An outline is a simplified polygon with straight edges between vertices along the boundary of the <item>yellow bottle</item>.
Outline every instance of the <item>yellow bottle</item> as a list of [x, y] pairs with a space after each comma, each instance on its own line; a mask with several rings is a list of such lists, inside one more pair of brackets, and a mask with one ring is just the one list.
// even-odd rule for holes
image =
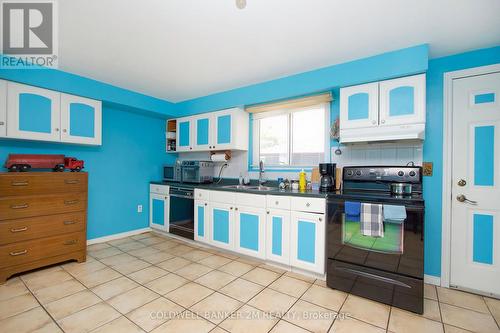
[[299, 191], [305, 191], [307, 186], [306, 176], [306, 172], [302, 169], [300, 173], [299, 174]]

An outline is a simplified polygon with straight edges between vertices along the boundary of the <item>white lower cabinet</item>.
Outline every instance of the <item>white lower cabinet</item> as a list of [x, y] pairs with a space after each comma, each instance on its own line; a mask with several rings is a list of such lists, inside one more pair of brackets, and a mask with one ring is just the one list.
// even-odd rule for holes
[[150, 187], [149, 219], [150, 223], [150, 227], [156, 229], [167, 232], [169, 231], [169, 187], [161, 185], [155, 185], [151, 184]]
[[274, 209], [268, 209], [266, 217], [266, 259], [272, 261], [286, 265], [290, 265], [290, 210]]
[[266, 260], [320, 274], [325, 274], [325, 199], [319, 198], [308, 198], [237, 193], [225, 191], [208, 191], [203, 200], [199, 197], [195, 202], [195, 239], [217, 247], [237, 252], [241, 254]]
[[202, 200], [195, 200], [194, 210], [194, 239], [201, 242], [205, 243], [209, 243], [209, 214], [210, 214], [209, 210], [208, 201]]
[[314, 213], [291, 211], [290, 256], [290, 262], [291, 266], [318, 273], [323, 274], [325, 270], [325, 218], [323, 213]]
[[265, 208], [260, 208], [244, 206], [238, 206], [235, 209], [235, 236], [235, 251], [247, 255], [264, 259], [266, 254], [265, 245], [266, 227], [265, 229], [266, 219]]
[[6, 137], [7, 133], [7, 82], [3, 80], [0, 80], [0, 138], [2, 137]]
[[209, 217], [209, 225], [210, 239], [209, 243], [218, 247], [230, 250], [234, 250], [234, 208], [233, 204], [228, 203], [210, 202], [209, 207], [210, 216]]

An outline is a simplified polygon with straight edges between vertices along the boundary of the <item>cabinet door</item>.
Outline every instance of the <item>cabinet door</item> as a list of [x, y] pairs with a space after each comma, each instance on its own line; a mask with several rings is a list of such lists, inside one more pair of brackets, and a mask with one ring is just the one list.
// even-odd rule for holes
[[340, 89], [340, 125], [341, 129], [356, 128], [362, 128], [378, 126], [378, 82], [348, 87]]
[[195, 223], [194, 228], [194, 238], [195, 240], [207, 243], [209, 242], [209, 207], [207, 201], [199, 200], [195, 200], [194, 223]]
[[213, 127], [214, 139], [212, 145], [212, 149], [218, 150], [231, 149], [232, 147], [234, 131], [233, 123], [234, 121], [234, 114], [230, 111], [221, 111], [213, 113]]
[[194, 128], [194, 150], [210, 150], [212, 146], [213, 137], [211, 129], [212, 127], [212, 118], [210, 114], [205, 114], [205, 115], [193, 118]]
[[7, 82], [3, 80], [0, 80], [0, 137], [5, 137], [7, 134]]
[[265, 258], [265, 226], [266, 216], [264, 208], [258, 208], [242, 206], [237, 206], [235, 210], [236, 217], [235, 221], [236, 225], [235, 236], [235, 250], [240, 253], [251, 256], [261, 258]]
[[159, 230], [168, 232], [169, 230], [168, 215], [169, 217], [169, 197], [166, 195], [158, 194], [154, 193], [150, 193], [150, 227], [154, 228]]
[[292, 266], [321, 274], [325, 273], [325, 231], [324, 214], [306, 213], [291, 211], [291, 254], [290, 261]]
[[188, 151], [192, 151], [193, 149], [192, 143], [193, 129], [193, 122], [191, 117], [186, 118], [181, 118], [177, 120], [177, 152]]
[[61, 94], [61, 126], [62, 130], [61, 137], [61, 141], [65, 142], [95, 145], [101, 145], [102, 119], [101, 102], [95, 100], [67, 94]]
[[425, 74], [418, 75], [389, 80], [380, 82], [380, 126], [425, 123]]
[[60, 141], [60, 93], [53, 91], [20, 84], [8, 82], [7, 87], [7, 117], [9, 120], [7, 124], [7, 133], [8, 137], [14, 138], [38, 140], [53, 141]]
[[290, 265], [290, 211], [277, 209], [272, 209], [267, 211], [266, 226], [267, 231], [266, 232], [267, 237], [266, 242], [266, 259], [287, 265]]
[[210, 243], [215, 246], [231, 250], [234, 250], [234, 212], [232, 204], [216, 203], [211, 202], [209, 206], [210, 214], [209, 222], [210, 222], [209, 230], [210, 234]]

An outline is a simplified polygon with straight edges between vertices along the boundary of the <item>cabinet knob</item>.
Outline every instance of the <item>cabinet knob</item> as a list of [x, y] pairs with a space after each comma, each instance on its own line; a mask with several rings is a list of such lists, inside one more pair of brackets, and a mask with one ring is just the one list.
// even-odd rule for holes
[[236, 212], [238, 209], [236, 206], [235, 208]]
[[188, 148], [191, 150], [192, 150], [192, 147]]
[[207, 206], [207, 203], [203, 204], [206, 206]]
[[5, 125], [5, 122], [4, 121], [0, 121], [0, 126]]
[[375, 125], [376, 123], [375, 119], [374, 121], [373, 119], [372, 124]]
[[59, 128], [55, 128], [55, 131], [58, 132], [59, 132]]
[[230, 207], [230, 210], [234, 209], [232, 208], [234, 207]]
[[279, 201], [275, 201], [275, 204], [278, 205], [279, 205]]
[[322, 220], [322, 218], [317, 219], [321, 222]]
[[310, 207], [310, 203], [309, 202], [305, 204], [307, 205], [305, 206]]
[[384, 124], [385, 122], [385, 120], [381, 120], [381, 123]]
[[270, 211], [265, 212], [268, 214], [270, 214]]

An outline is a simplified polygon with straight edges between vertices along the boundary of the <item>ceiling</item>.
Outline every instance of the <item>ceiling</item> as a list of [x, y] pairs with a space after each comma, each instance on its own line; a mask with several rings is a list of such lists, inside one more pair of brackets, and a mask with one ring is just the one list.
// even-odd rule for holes
[[171, 101], [179, 101], [281, 77], [428, 42], [432, 58], [500, 44], [500, 1], [496, 0], [279, 0], [247, 0], [247, 7], [243, 10], [236, 9], [235, 0], [73, 0], [59, 2], [59, 69], [74, 73]]

